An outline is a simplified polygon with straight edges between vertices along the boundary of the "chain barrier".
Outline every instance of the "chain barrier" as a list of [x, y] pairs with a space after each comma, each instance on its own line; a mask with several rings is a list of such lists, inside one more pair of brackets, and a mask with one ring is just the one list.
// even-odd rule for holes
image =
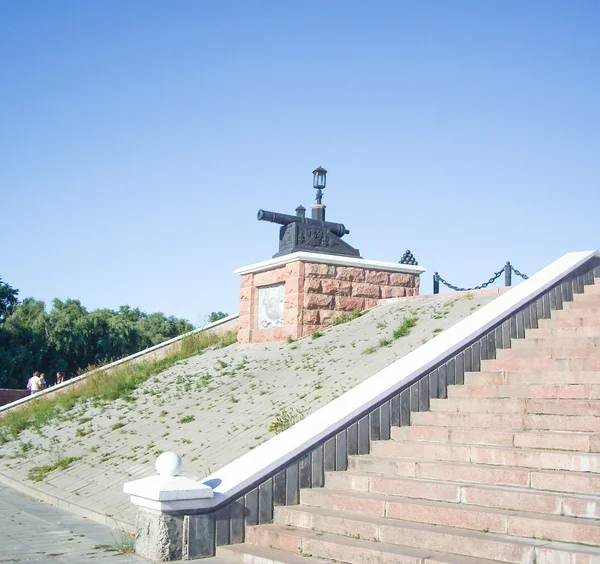
[[487, 282], [482, 283], [481, 285], [469, 288], [464, 288], [458, 287], [448, 282], [436, 272], [434, 275], [434, 293], [439, 293], [439, 286], [436, 287], [436, 282], [440, 282], [450, 289], [456, 291], [468, 291], [484, 289], [497, 280], [502, 274], [507, 272], [508, 268], [507, 281], [506, 285], [510, 286], [510, 270], [525, 280], [529, 278], [528, 276], [522, 273], [511, 265], [508, 261], [505, 266], [499, 271], [494, 273], [494, 276], [490, 278]]
[[527, 280], [529, 277], [521, 272], [511, 265], [512, 271], [517, 275], [521, 277], [522, 279]]
[[438, 275], [438, 280], [446, 286], [451, 289], [455, 291], [466, 291], [477, 290], [485, 288], [497, 280], [504, 271], [504, 268], [494, 274], [494, 276], [487, 281], [478, 286], [470, 288], [460, 288], [451, 284], [444, 279]]

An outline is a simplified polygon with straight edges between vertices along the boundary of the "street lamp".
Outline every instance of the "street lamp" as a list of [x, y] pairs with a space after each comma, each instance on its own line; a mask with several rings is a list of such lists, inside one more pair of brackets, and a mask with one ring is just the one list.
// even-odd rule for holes
[[324, 189], [326, 185], [326, 177], [327, 171], [320, 166], [313, 171], [313, 187], [317, 190], [317, 194], [316, 198], [317, 204], [321, 204], [322, 194], [322, 189]]

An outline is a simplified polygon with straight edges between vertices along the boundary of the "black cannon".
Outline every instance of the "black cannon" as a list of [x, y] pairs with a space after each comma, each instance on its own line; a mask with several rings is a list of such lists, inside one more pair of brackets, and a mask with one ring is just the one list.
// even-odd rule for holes
[[306, 224], [314, 227], [325, 228], [331, 233], [341, 238], [346, 234], [350, 233], [343, 224], [324, 221], [304, 217], [278, 213], [260, 209], [257, 214], [258, 220], [271, 222], [286, 226], [292, 223]]

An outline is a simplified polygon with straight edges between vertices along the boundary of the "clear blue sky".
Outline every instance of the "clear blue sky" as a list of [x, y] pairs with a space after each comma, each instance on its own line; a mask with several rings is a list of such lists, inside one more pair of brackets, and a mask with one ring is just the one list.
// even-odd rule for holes
[[422, 291], [429, 294], [434, 270], [457, 285], [475, 285], [485, 280], [507, 260], [530, 275], [566, 252], [598, 248], [600, 203], [600, 3], [595, 1], [316, 1], [0, 0], [0, 194], [1, 218], [0, 277], [20, 290], [20, 297], [79, 299], [90, 309], [127, 304], [199, 322], [212, 310], [237, 311], [239, 284], [234, 268], [269, 258], [277, 251], [278, 226], [256, 221], [258, 208], [288, 213], [314, 202], [311, 171], [320, 164], [330, 171], [324, 197], [328, 220], [343, 222], [352, 232], [345, 239], [367, 258], [397, 262], [407, 248], [428, 271], [422, 278]]

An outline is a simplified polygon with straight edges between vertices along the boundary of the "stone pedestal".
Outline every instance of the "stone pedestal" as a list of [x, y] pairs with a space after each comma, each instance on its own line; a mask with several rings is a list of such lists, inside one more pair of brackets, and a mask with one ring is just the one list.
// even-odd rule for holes
[[156, 463], [159, 475], [124, 483], [124, 493], [131, 494], [131, 502], [139, 507], [135, 548], [137, 554], [154, 561], [191, 560], [213, 556], [215, 552], [215, 515], [198, 513], [205, 501], [213, 498], [212, 488], [188, 478], [176, 475], [181, 471], [181, 458], [174, 453], [168, 452], [160, 455]]
[[238, 341], [242, 343], [280, 341], [290, 337], [294, 339], [303, 337], [331, 324], [334, 317], [356, 310], [363, 311], [377, 306], [380, 299], [419, 295], [419, 276], [425, 269], [417, 266], [308, 252], [297, 252], [240, 268], [235, 271], [241, 278]]

